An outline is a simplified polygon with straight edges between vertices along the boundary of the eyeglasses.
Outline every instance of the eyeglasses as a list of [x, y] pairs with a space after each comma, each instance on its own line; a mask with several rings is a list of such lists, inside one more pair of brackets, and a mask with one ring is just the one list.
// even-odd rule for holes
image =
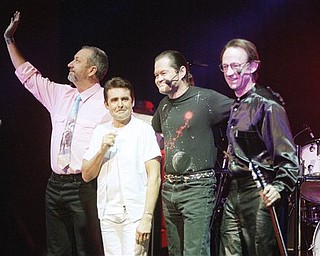
[[239, 72], [240, 69], [240, 73], [242, 69], [245, 65], [249, 64], [249, 62], [241, 63], [242, 64], [238, 63], [234, 62], [235, 63], [225, 64], [221, 64], [219, 65], [219, 69], [223, 72], [227, 72], [228, 70], [229, 65], [234, 72]]

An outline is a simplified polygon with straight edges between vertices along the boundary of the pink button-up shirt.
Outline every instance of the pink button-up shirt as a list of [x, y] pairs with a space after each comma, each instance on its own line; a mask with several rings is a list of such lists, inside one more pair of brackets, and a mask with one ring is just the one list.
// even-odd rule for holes
[[[42, 103], [50, 113], [52, 125], [51, 144], [51, 166], [53, 171], [59, 174], [65, 174], [57, 164], [57, 160], [62, 136], [71, 108], [76, 97], [79, 93], [77, 89], [67, 85], [55, 83], [46, 78], [44, 78], [36, 68], [28, 62], [26, 62], [17, 68], [15, 73], [21, 82], [35, 97], [38, 101]], [[99, 124], [105, 122], [110, 121], [111, 117], [104, 105], [103, 89], [98, 83], [81, 93], [81, 100], [77, 117], [71, 148], [71, 152], [70, 173], [80, 173], [84, 153], [88, 149], [91, 136], [94, 128]]]

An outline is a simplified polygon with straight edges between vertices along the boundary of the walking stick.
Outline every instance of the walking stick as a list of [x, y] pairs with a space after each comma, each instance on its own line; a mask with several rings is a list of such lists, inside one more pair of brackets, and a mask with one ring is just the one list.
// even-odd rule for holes
[[[272, 222], [276, 238], [281, 256], [288, 256], [288, 254], [286, 248], [281, 231], [281, 230], [276, 212], [274, 205], [272, 205], [268, 207]], [[265, 188], [267, 184], [260, 170], [250, 161], [249, 166], [249, 170], [251, 170], [253, 175], [253, 177], [257, 184], [258, 188], [260, 187], [263, 189]]]

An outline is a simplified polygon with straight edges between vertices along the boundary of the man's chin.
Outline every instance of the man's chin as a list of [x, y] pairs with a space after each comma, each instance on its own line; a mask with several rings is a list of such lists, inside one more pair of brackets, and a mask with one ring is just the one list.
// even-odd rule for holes
[[238, 84], [232, 83], [227, 84], [229, 85], [230, 89], [234, 90], [237, 89], [238, 86], [236, 85]]
[[159, 88], [159, 93], [165, 95], [167, 95], [169, 92], [170, 91], [165, 89], [167, 88]]
[[126, 114], [127, 115], [117, 115], [113, 116], [114, 119], [120, 122], [126, 122], [130, 121], [131, 117], [131, 113], [130, 115]]
[[68, 77], [67, 77], [70, 82], [74, 84], [76, 81], [75, 77], [73, 75], [69, 74]]

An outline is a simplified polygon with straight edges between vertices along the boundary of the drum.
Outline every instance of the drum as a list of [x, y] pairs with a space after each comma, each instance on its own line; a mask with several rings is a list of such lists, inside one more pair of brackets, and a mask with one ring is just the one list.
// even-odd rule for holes
[[319, 222], [316, 228], [314, 233], [313, 238], [312, 244], [309, 250], [312, 250], [313, 256], [320, 256], [320, 222]]
[[320, 220], [320, 204], [313, 203], [306, 200], [302, 198], [301, 201], [301, 219], [304, 223], [305, 222], [310, 225], [316, 226], [317, 222], [318, 224]]
[[301, 148], [301, 154], [303, 170], [303, 175], [308, 176], [315, 176], [320, 177], [320, 147], [319, 142], [320, 144], [320, 139], [316, 139], [308, 143]]
[[320, 203], [320, 144], [320, 139], [316, 139], [308, 143], [301, 148], [301, 163], [303, 174], [303, 181], [300, 189], [302, 197], [306, 199], [311, 202]]

